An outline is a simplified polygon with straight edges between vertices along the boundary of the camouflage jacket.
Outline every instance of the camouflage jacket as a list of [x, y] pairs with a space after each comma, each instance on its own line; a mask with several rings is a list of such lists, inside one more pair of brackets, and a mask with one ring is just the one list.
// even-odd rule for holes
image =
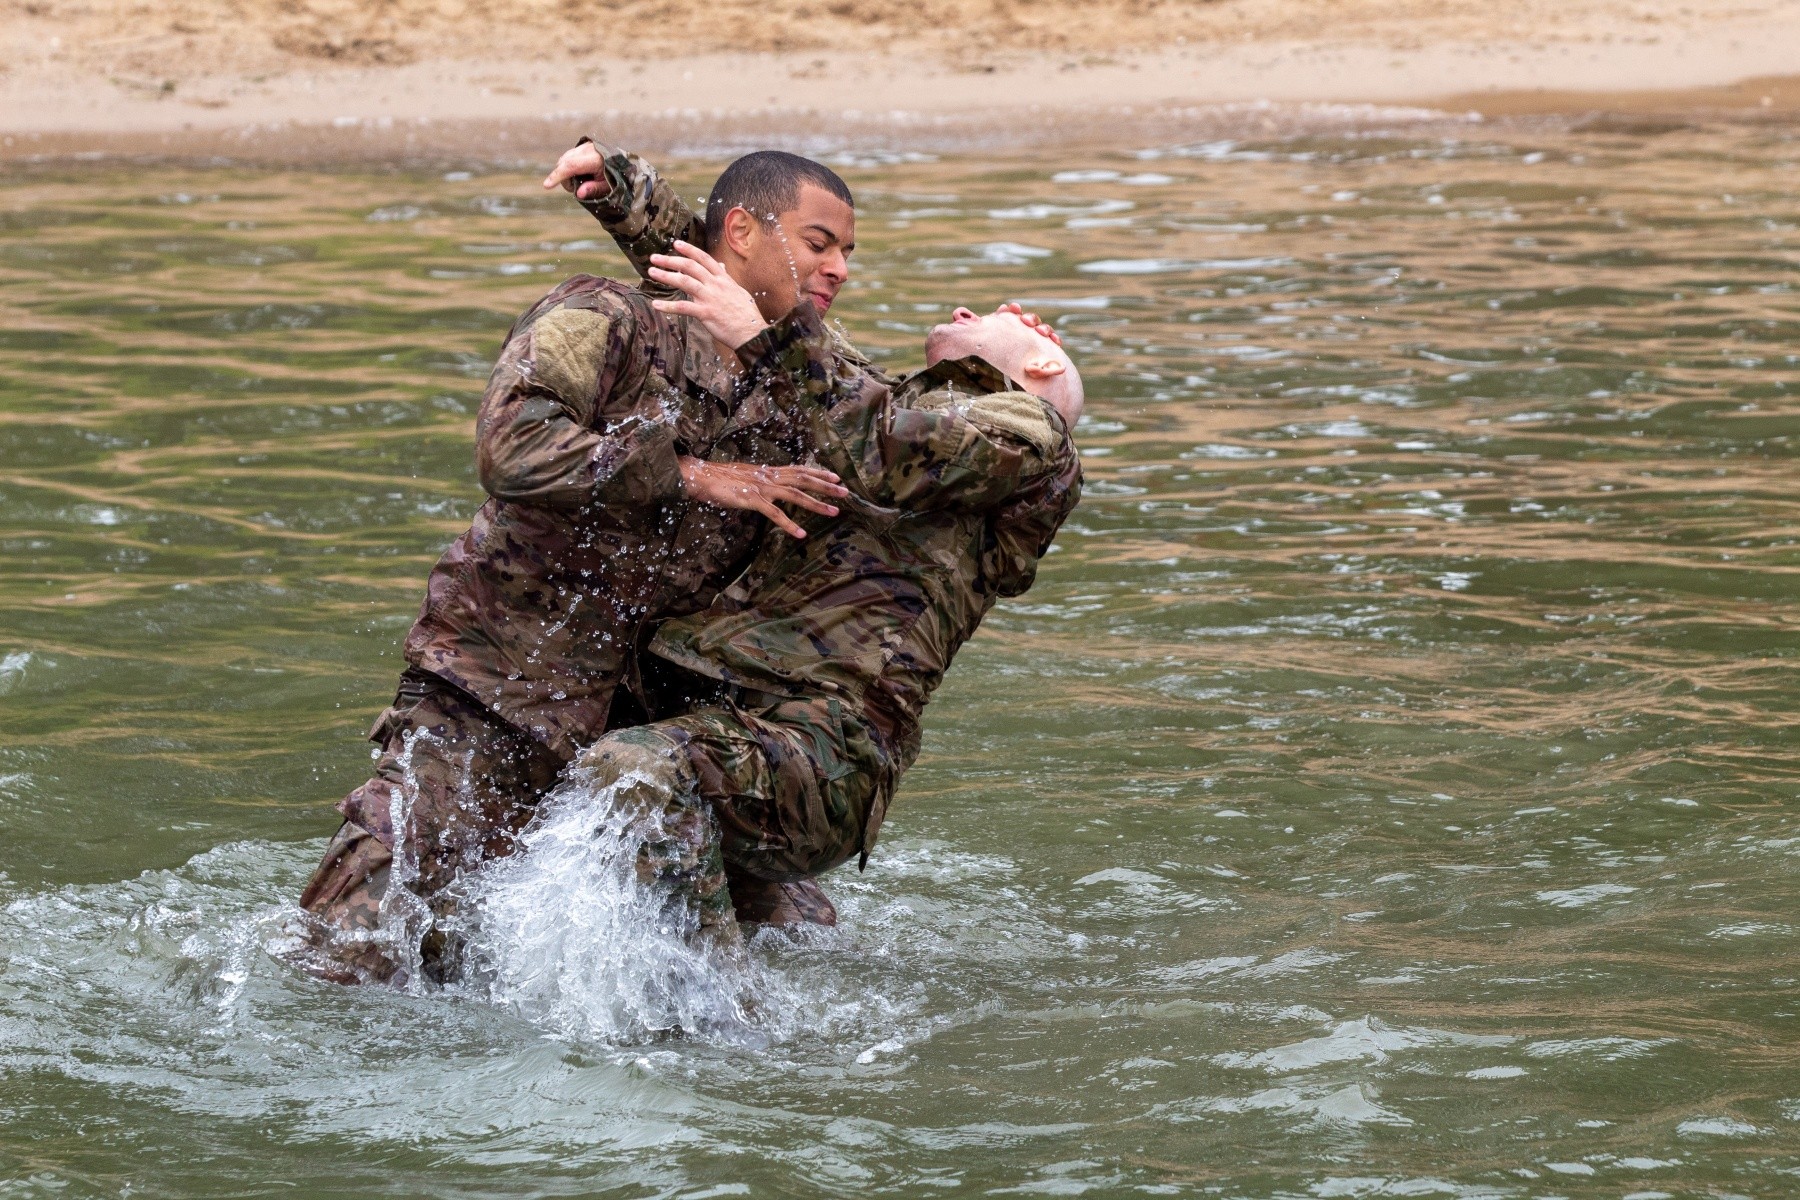
[[[422, 610], [405, 643], [405, 659], [453, 683], [566, 758], [604, 731], [612, 694], [632, 664], [645, 623], [699, 610], [749, 561], [766, 527], [763, 518], [685, 501], [677, 456], [783, 465], [808, 456], [810, 429], [755, 381], [778, 372], [733, 373], [698, 322], [655, 312], [642, 289], [577, 275], [535, 304], [510, 331], [483, 400], [477, 427], [477, 471], [489, 499], [431, 572]], [[779, 338], [799, 336], [790, 325], [770, 329], [739, 351], [745, 363], [783, 351]]]
[[839, 517], [806, 516], [807, 539], [770, 538], [747, 571], [704, 612], [663, 624], [651, 645], [653, 652], [691, 670], [743, 687], [790, 696], [836, 696], [854, 707], [884, 741], [892, 772], [873, 803], [862, 850], [871, 848], [898, 775], [917, 757], [921, 714], [955, 654], [998, 599], [1026, 591], [1053, 537], [1079, 497], [1081, 469], [1069, 431], [1053, 407], [1011, 386], [1002, 373], [977, 357], [939, 364], [889, 387], [866, 376], [849, 386], [836, 378], [832, 347], [811, 310], [804, 306], [776, 329], [783, 349], [764, 358], [764, 370], [786, 362], [793, 387], [825, 399], [802, 408], [814, 415], [817, 461], [837, 471], [851, 492]]

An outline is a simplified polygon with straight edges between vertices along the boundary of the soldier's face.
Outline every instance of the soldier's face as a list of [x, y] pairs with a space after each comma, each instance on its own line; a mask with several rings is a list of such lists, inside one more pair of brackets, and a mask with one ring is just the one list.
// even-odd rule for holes
[[773, 223], [754, 222], [745, 240], [744, 269], [749, 278], [738, 280], [753, 294], [765, 318], [774, 321], [785, 315], [799, 298], [810, 298], [821, 314], [828, 311], [849, 275], [849, 257], [855, 247], [855, 216], [853, 208], [823, 188], [803, 183], [795, 207], [779, 215]]
[[979, 315], [964, 306], [954, 309], [951, 322], [933, 327], [927, 334], [926, 349], [928, 364], [971, 356], [980, 356], [1010, 374], [1012, 364], [1034, 357], [1053, 357], [1067, 364], [1069, 358], [1059, 345], [1054, 345], [1027, 325], [1019, 315], [1004, 306], [992, 313]]
[[926, 363], [930, 364], [977, 355], [1003, 372], [1027, 391], [1053, 403], [1071, 427], [1079, 419], [1083, 405], [1083, 392], [1072, 359], [1057, 341], [1048, 337], [1004, 304], [998, 311], [980, 316], [964, 306], [954, 310], [951, 322], [935, 326], [926, 334]]

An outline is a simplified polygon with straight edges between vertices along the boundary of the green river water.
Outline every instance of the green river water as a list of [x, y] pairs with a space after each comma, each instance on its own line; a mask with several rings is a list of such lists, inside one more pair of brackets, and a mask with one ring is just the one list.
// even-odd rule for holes
[[[476, 508], [471, 423], [493, 354], [513, 315], [566, 274], [623, 269], [588, 217], [524, 168], [467, 173], [282, 173], [225, 168], [13, 167], [0, 181], [0, 1197], [1107, 1195], [1779, 1198], [1800, 1194], [1800, 735], [1800, 543], [1799, 137], [1790, 125], [1581, 132], [1469, 127], [971, 157], [894, 155], [844, 161], [861, 212], [855, 277], [836, 311], [857, 341], [893, 365], [918, 363], [923, 330], [955, 306], [1022, 298], [1057, 320], [1088, 378], [1087, 493], [1028, 596], [1001, 606], [955, 664], [869, 871], [828, 876], [842, 927], [753, 944], [771, 1015], [743, 1037], [644, 1040], [536, 1018], [501, 997], [343, 989], [302, 977], [264, 949], [367, 765], [366, 727], [389, 697], [427, 568]], [[720, 164], [696, 159], [672, 171], [696, 195]]]

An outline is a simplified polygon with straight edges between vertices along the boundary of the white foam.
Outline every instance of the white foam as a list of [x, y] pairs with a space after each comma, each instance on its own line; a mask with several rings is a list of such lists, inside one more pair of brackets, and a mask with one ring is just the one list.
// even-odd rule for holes
[[461, 987], [565, 1036], [631, 1043], [679, 1033], [730, 1040], [753, 1038], [764, 1028], [756, 998], [770, 999], [780, 980], [728, 944], [697, 937], [698, 913], [664, 889], [638, 879], [638, 851], [662, 831], [656, 816], [630, 811], [616, 801], [616, 787], [596, 790], [570, 781], [546, 801], [544, 812], [523, 835], [521, 850], [471, 876], [463, 892], [461, 922], [467, 929], [468, 979]]
[[1753, 1135], [1760, 1132], [1756, 1126], [1747, 1122], [1731, 1117], [1703, 1117], [1681, 1122], [1677, 1127], [1677, 1133], [1687, 1136], [1737, 1137]]
[[1503, 1035], [1473, 1035], [1433, 1029], [1392, 1027], [1371, 1016], [1339, 1023], [1326, 1035], [1256, 1053], [1231, 1053], [1214, 1056], [1214, 1062], [1227, 1067], [1264, 1070], [1274, 1075], [1309, 1070], [1328, 1064], [1355, 1061], [1386, 1062], [1392, 1053], [1416, 1048], [1497, 1046], [1509, 1044], [1513, 1039]]
[[1220, 1113], [1277, 1112], [1324, 1125], [1357, 1126], [1376, 1124], [1398, 1126], [1413, 1125], [1411, 1119], [1383, 1107], [1370, 1097], [1373, 1089], [1359, 1083], [1333, 1087], [1279, 1087], [1266, 1089], [1245, 1097], [1221, 1097], [1203, 1102], [1200, 1106], [1203, 1110]]
[[10, 652], [0, 659], [0, 695], [6, 694], [23, 676], [33, 657], [30, 652]]
[[1536, 893], [1536, 899], [1561, 908], [1585, 907], [1602, 901], [1610, 897], [1630, 894], [1638, 890], [1631, 886], [1607, 883], [1599, 883], [1571, 889], [1553, 889]]

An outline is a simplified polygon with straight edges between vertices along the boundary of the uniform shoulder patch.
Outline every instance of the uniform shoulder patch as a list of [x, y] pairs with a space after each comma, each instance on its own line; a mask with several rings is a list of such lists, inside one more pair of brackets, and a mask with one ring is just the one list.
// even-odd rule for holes
[[979, 429], [1008, 436], [1024, 442], [1045, 456], [1053, 453], [1061, 439], [1053, 424], [1046, 415], [1044, 402], [1031, 394], [1021, 391], [1004, 391], [975, 396], [957, 406], [956, 410]]
[[591, 309], [559, 307], [542, 316], [533, 327], [533, 379], [558, 397], [571, 414], [584, 423], [591, 419], [596, 409], [599, 375], [605, 363], [613, 323], [607, 314]]

